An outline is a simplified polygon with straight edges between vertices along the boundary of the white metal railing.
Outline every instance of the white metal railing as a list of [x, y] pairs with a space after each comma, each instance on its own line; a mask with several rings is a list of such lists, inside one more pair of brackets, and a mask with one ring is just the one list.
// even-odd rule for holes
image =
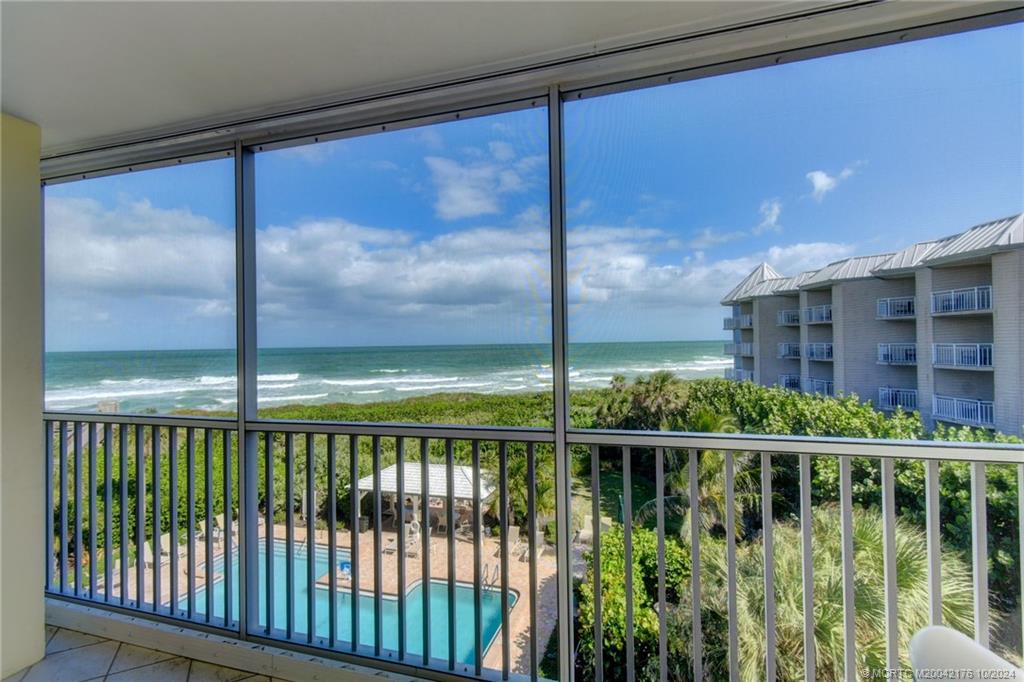
[[778, 382], [781, 387], [794, 390], [800, 390], [801, 386], [801, 377], [796, 374], [780, 374], [778, 378]]
[[877, 350], [877, 361], [880, 364], [897, 365], [916, 365], [917, 361], [915, 343], [879, 343]]
[[753, 355], [753, 344], [750, 342], [744, 342], [740, 343], [726, 343], [724, 346], [724, 353], [727, 355], [738, 355], [749, 356]]
[[880, 387], [878, 390], [878, 408], [884, 410], [893, 410], [900, 408], [908, 411], [912, 411], [918, 409], [918, 393], [916, 389], [907, 389], [888, 387]]
[[937, 314], [992, 310], [992, 285], [981, 286], [936, 292], [932, 293], [932, 313]]
[[809, 324], [832, 323], [832, 304], [824, 304], [814, 306], [806, 307], [803, 310], [803, 321]]
[[933, 347], [933, 365], [937, 367], [992, 368], [994, 359], [992, 343], [978, 344], [936, 343]]
[[733, 316], [724, 318], [723, 323], [723, 328], [726, 330], [732, 330], [746, 328], [751, 328], [753, 325], [753, 314], [743, 314], [738, 316]]
[[804, 392], [809, 393], [814, 393], [829, 396], [834, 396], [834, 382], [831, 380], [808, 377], [802, 378], [802, 387]]
[[800, 323], [800, 311], [797, 309], [792, 309], [790, 310], [781, 310], [777, 312], [777, 325], [782, 326], [798, 326]]
[[727, 368], [725, 371], [725, 378], [734, 381], [754, 381], [754, 372], [751, 370], [747, 370], [740, 368]]
[[804, 350], [805, 357], [810, 360], [823, 361], [829, 361], [833, 360], [833, 343], [823, 342], [825, 343], [818, 342], [816, 343], [806, 343]]
[[800, 359], [800, 343], [779, 343], [777, 357], [783, 359]]
[[916, 301], [914, 296], [907, 296], [905, 297], [899, 297], [879, 298], [877, 301], [877, 317], [883, 319], [892, 319], [913, 318], [916, 314]]
[[934, 395], [933, 400], [933, 417], [940, 420], [967, 425], [989, 427], [994, 426], [994, 405], [993, 401], [960, 398], [940, 395]]

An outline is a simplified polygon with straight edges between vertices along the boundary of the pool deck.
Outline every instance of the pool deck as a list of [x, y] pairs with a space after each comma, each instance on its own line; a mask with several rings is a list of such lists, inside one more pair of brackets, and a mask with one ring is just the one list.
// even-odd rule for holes
[[[518, 559], [518, 552], [528, 550], [525, 535], [518, 551], [509, 558], [508, 588], [519, 595], [509, 614], [510, 672], [528, 674], [530, 667], [529, 635], [531, 602], [536, 599], [538, 656], [542, 657], [557, 620], [556, 564], [553, 547], [539, 541], [537, 548], [537, 594], [531, 595], [529, 576], [529, 562]], [[381, 552], [374, 547], [374, 533], [372, 529], [358, 535], [359, 563], [359, 589], [370, 593], [374, 592], [374, 561], [381, 559], [381, 595], [397, 596], [399, 552], [383, 552], [397, 537], [397, 532], [385, 521], [381, 534]], [[474, 542], [455, 534], [451, 541], [455, 554], [455, 576], [457, 581], [472, 584], [474, 580]], [[433, 534], [430, 539], [429, 578], [447, 581], [449, 536]], [[492, 577], [500, 569], [499, 542], [497, 538], [484, 536], [481, 540], [481, 566], [484, 574]], [[407, 588], [423, 579], [422, 540], [416, 544], [415, 555], [407, 554], [405, 578]], [[503, 646], [500, 631], [486, 652], [483, 663], [485, 668], [501, 671]], [[188, 584], [188, 559], [186, 546], [181, 544], [178, 571], [179, 599], [185, 596]], [[195, 544], [196, 564], [195, 578], [197, 591], [206, 585], [202, 566], [205, 561], [205, 540], [197, 539]], [[171, 603], [170, 558], [165, 554], [161, 567], [161, 604]], [[306, 529], [297, 518], [293, 538], [295, 553], [305, 552]], [[346, 530], [336, 533], [337, 549], [347, 551], [351, 549], [351, 533]], [[110, 600], [118, 601], [121, 593], [119, 567], [115, 565]], [[273, 526], [274, 541], [284, 546], [288, 531], [282, 523]], [[136, 593], [136, 569], [132, 565], [128, 571], [127, 594], [134, 597]], [[152, 603], [153, 587], [150, 572], [148, 568], [144, 587], [145, 602]], [[325, 530], [317, 530], [314, 535], [317, 545], [328, 546], [329, 533]], [[339, 572], [336, 585], [339, 590], [351, 590], [351, 582], [342, 579]], [[223, 555], [224, 544], [214, 543], [214, 557]], [[316, 577], [318, 585], [328, 585], [327, 574]], [[259, 538], [266, 538], [265, 525], [260, 523]], [[102, 592], [102, 576], [99, 577], [98, 592]]]

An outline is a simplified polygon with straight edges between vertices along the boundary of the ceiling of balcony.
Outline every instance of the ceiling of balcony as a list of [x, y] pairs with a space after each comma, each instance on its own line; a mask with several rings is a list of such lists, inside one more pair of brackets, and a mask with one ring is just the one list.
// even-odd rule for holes
[[585, 54], [655, 38], [764, 18], [826, 4], [823, 0], [795, 3], [777, 0], [742, 2], [415, 2], [395, 3], [273, 2], [2, 2], [2, 102], [4, 111], [41, 124], [46, 148], [74, 147], [121, 135], [383, 85], [493, 71], [499, 68]]

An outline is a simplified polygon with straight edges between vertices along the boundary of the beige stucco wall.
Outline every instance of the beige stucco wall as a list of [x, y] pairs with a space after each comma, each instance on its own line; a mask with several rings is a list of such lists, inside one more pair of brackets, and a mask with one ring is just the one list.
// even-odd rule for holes
[[5, 677], [42, 658], [44, 646], [44, 554], [42, 434], [42, 246], [39, 167], [40, 133], [38, 126], [4, 114], [0, 123], [0, 676]]
[[800, 359], [778, 359], [778, 343], [800, 343], [800, 327], [777, 325], [777, 311], [798, 308], [798, 297], [773, 296], [757, 299], [754, 303], [754, 328], [757, 347], [755, 380], [760, 384], [769, 386], [777, 384], [780, 374], [800, 374]]
[[992, 256], [993, 308], [994, 375], [995, 415], [996, 428], [1006, 433], [1021, 434], [1024, 429], [1024, 339], [1024, 249], [996, 255]]

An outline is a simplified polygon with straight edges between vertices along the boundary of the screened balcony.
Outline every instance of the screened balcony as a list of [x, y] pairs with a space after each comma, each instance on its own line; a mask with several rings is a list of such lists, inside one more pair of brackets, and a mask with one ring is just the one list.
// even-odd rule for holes
[[777, 357], [781, 359], [800, 359], [800, 343], [785, 343], [778, 343]]
[[933, 315], [942, 315], [947, 314], [989, 312], [992, 308], [992, 285], [981, 286], [943, 291], [933, 293], [931, 309]]
[[803, 322], [806, 324], [831, 324], [832, 320], [832, 308], [831, 304], [823, 304], [803, 308]]
[[804, 355], [807, 359], [816, 361], [827, 362], [833, 361], [833, 344], [825, 342], [809, 343], [804, 345]]
[[800, 326], [800, 312], [797, 308], [792, 310], [780, 310], [777, 314], [777, 326]]
[[933, 398], [933, 414], [935, 418], [952, 423], [973, 426], [990, 427], [994, 425], [994, 403], [990, 401], [962, 398], [950, 396], [936, 395]]
[[912, 343], [878, 343], [877, 358], [878, 364], [895, 365], [917, 365], [917, 353], [916, 344]]
[[742, 315], [724, 318], [723, 323], [723, 329], [725, 330], [748, 329], [753, 327], [753, 314], [742, 314]]
[[979, 369], [984, 370], [993, 368], [993, 344], [933, 343], [933, 363], [935, 367], [961, 369]]
[[916, 317], [916, 299], [912, 296], [900, 297], [879, 298], [876, 304], [878, 319], [910, 319]]
[[918, 409], [918, 393], [916, 389], [908, 389], [889, 387], [879, 387], [878, 392], [878, 403], [879, 409], [886, 410], [894, 410], [898, 408], [909, 411]]

